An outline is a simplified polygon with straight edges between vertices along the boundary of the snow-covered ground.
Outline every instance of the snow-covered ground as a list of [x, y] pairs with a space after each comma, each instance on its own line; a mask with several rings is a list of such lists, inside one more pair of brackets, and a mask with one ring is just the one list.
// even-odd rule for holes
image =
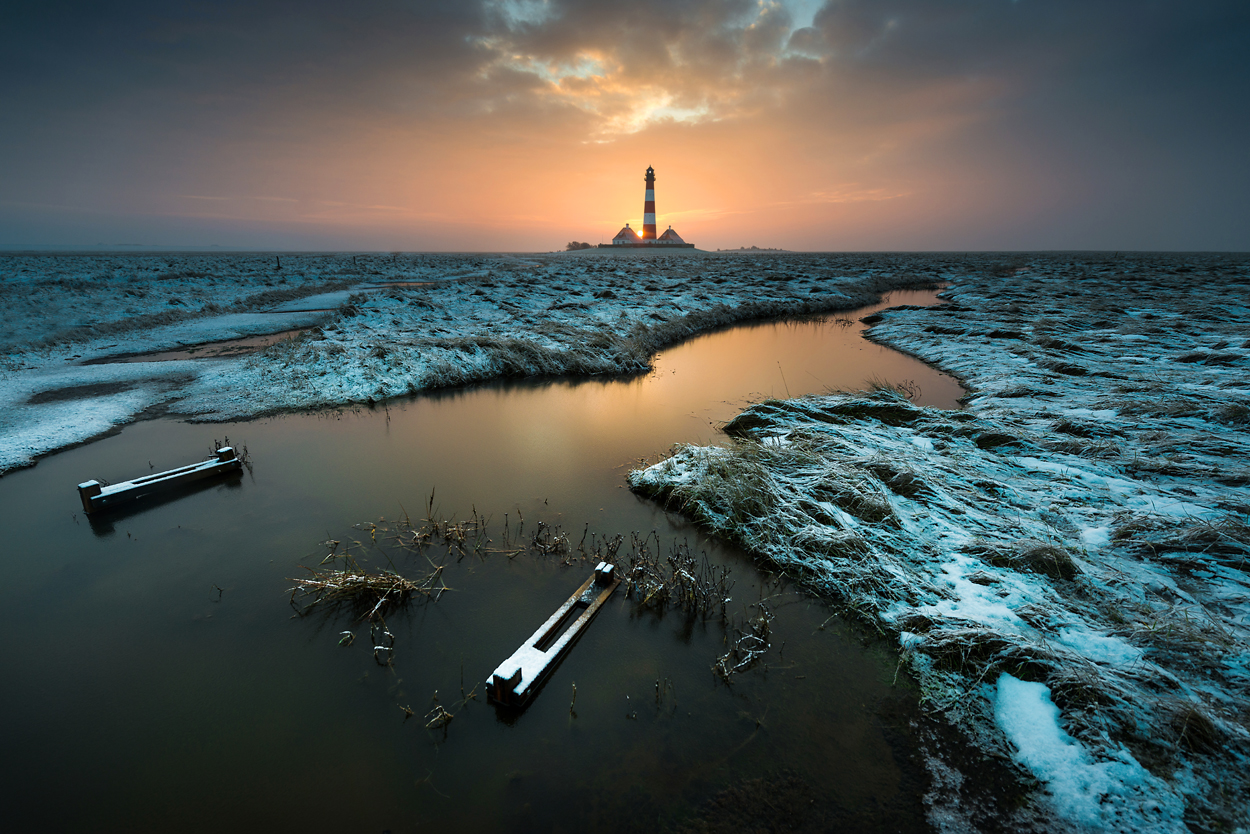
[[[655, 350], [707, 329], [745, 319], [846, 309], [873, 302], [880, 291], [944, 279], [961, 268], [957, 258], [711, 254], [624, 255], [592, 252], [550, 255], [0, 255], [0, 300], [6, 309], [0, 336], [0, 473], [33, 462], [38, 456], [97, 436], [157, 408], [201, 420], [237, 419], [284, 410], [367, 403], [412, 392], [509, 376], [630, 373], [647, 370]], [[148, 362], [107, 361], [114, 358], [299, 328], [306, 332], [244, 357]]]
[[[896, 637], [934, 712], [955, 721], [976, 743], [1038, 779], [1036, 802], [1017, 813], [1060, 829], [1115, 831], [1245, 830], [1250, 821], [1250, 312], [1250, 258], [1227, 256], [1055, 256], [988, 258], [954, 279], [945, 306], [888, 310], [868, 334], [960, 375], [973, 392], [963, 413], [918, 408], [894, 391], [770, 401], [749, 408], [725, 427], [738, 441], [730, 447], [687, 447], [629, 478], [635, 490], [654, 495], [830, 594]], [[934, 821], [957, 819], [959, 810], [945, 807]]]

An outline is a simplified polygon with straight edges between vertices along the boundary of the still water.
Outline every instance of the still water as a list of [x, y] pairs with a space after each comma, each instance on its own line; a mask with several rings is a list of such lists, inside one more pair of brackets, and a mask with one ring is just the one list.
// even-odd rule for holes
[[[663, 353], [651, 375], [627, 380], [501, 384], [416, 397], [362, 412], [294, 415], [222, 426], [153, 419], [0, 479], [5, 570], [0, 605], [4, 684], [0, 691], [0, 781], [7, 830], [218, 831], [225, 829], [332, 831], [654, 830], [723, 817], [744, 826], [771, 801], [808, 820], [858, 830], [923, 828], [919, 771], [906, 737], [905, 715], [915, 696], [895, 678], [896, 654], [785, 584], [623, 486], [626, 471], [677, 442], [724, 442], [715, 427], [755, 399], [862, 387], [872, 378], [916, 383], [922, 403], [950, 407], [963, 392], [956, 381], [908, 357], [862, 340], [861, 325], [831, 318], [823, 322], [754, 324], [705, 335]], [[293, 619], [288, 581], [326, 555], [325, 540], [369, 542], [368, 522], [423, 514], [432, 491], [441, 517], [489, 516], [492, 537], [502, 542], [503, 525], [561, 524], [572, 538], [655, 532], [663, 550], [680, 540], [734, 571], [732, 613], [748, 616], [763, 597], [776, 613], [767, 661], [724, 684], [709, 669], [726, 640], [721, 623], [641, 612], [619, 589], [524, 714], [506, 715], [469, 693], [587, 577], [592, 566], [543, 557], [490, 555], [448, 561], [442, 598], [387, 617], [396, 642], [393, 666], [376, 664], [368, 631], [349, 611]], [[119, 481], [198, 460], [224, 435], [250, 450], [255, 469], [244, 477], [88, 524], [73, 485], [94, 476]], [[895, 293], [883, 304], [847, 315], [853, 318], [887, 305], [934, 303], [933, 293]], [[456, 714], [444, 730], [427, 730], [423, 717], [437, 703]], [[415, 575], [430, 569], [421, 557], [398, 555], [395, 567]], [[355, 643], [339, 646], [342, 631], [354, 631]]]

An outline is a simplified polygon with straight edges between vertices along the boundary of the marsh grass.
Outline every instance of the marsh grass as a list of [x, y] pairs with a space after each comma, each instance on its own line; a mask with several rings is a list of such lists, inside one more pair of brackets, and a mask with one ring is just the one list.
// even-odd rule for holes
[[1170, 718], [1170, 724], [1176, 735], [1176, 743], [1187, 751], [1209, 754], [1218, 751], [1224, 740], [1223, 735], [1215, 723], [1200, 706], [1191, 702], [1178, 702]]
[[672, 606], [693, 617], [717, 616], [724, 621], [734, 582], [731, 578], [732, 570], [727, 566], [714, 566], [705, 553], [697, 557], [687, 542], [673, 542], [666, 557], [661, 560], [659, 539], [654, 536], [639, 538], [636, 533], [631, 535], [631, 548], [621, 575], [628, 596], [634, 599], [638, 608], [661, 611]]
[[1203, 650], [1203, 654], [1191, 656], [1191, 661], [1200, 666], [1209, 662], [1205, 650], [1231, 648], [1238, 642], [1229, 628], [1196, 605], [1174, 605], [1163, 609], [1151, 609], [1138, 614], [1131, 622], [1130, 632], [1137, 641], [1153, 645], [1162, 649], [1185, 653], [1195, 649]]
[[[1176, 721], [1173, 747], [1160, 753], [1151, 722], [1172, 726], [1162, 699], [1175, 697], [1182, 668], [1215, 678], [1224, 673], [1218, 657], [1243, 645], [1226, 622], [1198, 606], [1147, 604], [1084, 566], [1100, 567], [1077, 535], [1079, 528], [1056, 513], [1029, 506], [1046, 491], [1022, 495], [990, 464], [1001, 446], [1025, 445], [1114, 462], [1133, 472], [1123, 451], [1181, 446], [1225, 453], [1222, 439], [1192, 431], [1190, 440], [1159, 430], [1144, 447], [1140, 433], [1083, 419], [1043, 417], [1030, 429], [973, 414], [945, 414], [915, 407], [898, 391], [878, 390], [854, 397], [844, 395], [757, 403], [725, 425], [732, 442], [723, 447], [678, 447], [671, 458], [629, 476], [632, 487], [691, 517], [840, 604], [846, 612], [887, 633], [908, 633], [902, 658], [919, 677], [928, 708], [976, 731], [993, 749], [993, 714], [979, 693], [1001, 672], [1048, 685], [1069, 733], [1098, 751], [1125, 742], [1157, 773], [1178, 767], [1184, 754], [1206, 750], [1209, 737], [1229, 738], [1220, 719], [1200, 704]], [[1218, 560], [1233, 566], [1247, 565], [1246, 522], [1234, 512], [1218, 518], [1167, 522], [1155, 516], [1123, 516], [1110, 526], [1111, 547], [1165, 559]], [[958, 554], [983, 562], [984, 570], [960, 562], [959, 578], [1008, 599], [1028, 582], [1031, 596], [1009, 603], [1021, 625], [986, 625], [936, 613], [946, 601], [965, 594], [940, 581], [938, 547], [910, 540], [929, 512], [944, 514], [939, 524], [965, 524], [985, 534], [958, 548]], [[916, 468], [886, 454], [864, 454], [870, 436], [911, 437], [916, 433], [973, 451], [954, 454], [934, 470]], [[715, 671], [726, 680], [757, 644], [745, 626], [734, 627], [734, 648], [719, 659]], [[1200, 465], [1170, 450], [1137, 466], [1192, 477]], [[1109, 662], [1082, 642], [1087, 627], [1095, 640], [1123, 639], [1125, 658], [1140, 650], [1140, 661]], [[1040, 522], [1024, 529], [1001, 518], [1019, 507]], [[961, 471], [959, 461], [987, 461], [985, 478]], [[1194, 729], [1181, 730], [1187, 717]]]
[[1250, 555], [1250, 524], [1239, 515], [1227, 514], [1216, 518], [1179, 520], [1158, 516], [1128, 516], [1119, 521], [1111, 533], [1113, 540], [1138, 553], [1154, 556], [1166, 553], [1199, 554], [1245, 569]]
[[441, 581], [442, 566], [438, 566], [414, 582], [392, 570], [370, 571], [362, 567], [351, 556], [344, 556], [341, 567], [305, 567], [308, 576], [291, 579], [296, 584], [291, 590], [291, 604], [299, 616], [306, 616], [319, 606], [327, 607], [344, 606], [350, 608], [362, 620], [370, 621], [384, 616], [409, 602], [415, 594], [436, 600], [447, 588]]
[[731, 683], [733, 676], [758, 664], [770, 649], [771, 625], [774, 616], [764, 602], [755, 603], [758, 612], [755, 616], [748, 619], [744, 627], [733, 626], [733, 635], [729, 642], [729, 650], [713, 662], [712, 671], [726, 683]]
[[982, 540], [966, 545], [963, 551], [990, 565], [1041, 574], [1053, 579], [1062, 580], [1073, 580], [1082, 573], [1065, 547], [1053, 543], [1026, 539], [1010, 543], [993, 543]]
[[[66, 346], [185, 322], [218, 315], [259, 311], [278, 304], [326, 292], [334, 292], [350, 286], [350, 282], [330, 280], [322, 282], [313, 282], [296, 287], [255, 291], [224, 305], [211, 300], [201, 304], [178, 301], [174, 309], [163, 309], [154, 312], [126, 313], [124, 309], [118, 309], [104, 297], [100, 298], [97, 315], [101, 316], [100, 320], [87, 324], [55, 329], [28, 341], [11, 340], [0, 345], [7, 352], [30, 348], [38, 350]], [[104, 295], [110, 289], [102, 285], [95, 294]]]

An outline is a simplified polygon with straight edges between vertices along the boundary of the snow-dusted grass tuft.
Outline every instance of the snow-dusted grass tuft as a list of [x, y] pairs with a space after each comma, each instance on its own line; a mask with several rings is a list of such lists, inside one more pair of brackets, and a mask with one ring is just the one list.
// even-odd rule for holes
[[1040, 805], [1063, 826], [1113, 831], [1233, 829], [1250, 825], [1250, 478], [1250, 438], [1245, 429], [1248, 356], [1243, 333], [1250, 331], [1250, 262], [1232, 257], [1143, 256], [1128, 258], [1021, 256], [999, 268], [975, 269], [954, 279], [948, 306], [886, 311], [869, 334], [960, 375], [972, 388], [967, 412], [920, 409], [886, 385], [870, 393], [762, 402], [724, 426], [733, 441], [727, 448], [679, 447], [670, 458], [630, 475], [630, 483], [840, 601], [897, 639], [931, 706], [1041, 781]]

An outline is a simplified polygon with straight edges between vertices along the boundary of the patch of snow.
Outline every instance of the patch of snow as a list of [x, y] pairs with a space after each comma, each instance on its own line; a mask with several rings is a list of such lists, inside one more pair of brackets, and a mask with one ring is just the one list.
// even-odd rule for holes
[[919, 613], [978, 623], [988, 627], [1017, 632], [1023, 623], [997, 589], [991, 586], [974, 583], [969, 577], [974, 571], [989, 574], [980, 561], [961, 555], [953, 555], [940, 567], [947, 580], [950, 596], [932, 605], [921, 607]]
[[933, 441], [929, 438], [917, 435], [910, 436], [910, 441], [918, 448], [926, 452], [933, 452], [935, 448]]
[[1110, 526], [1098, 526], [1096, 527], [1082, 527], [1080, 530], [1080, 537], [1085, 547], [1091, 549], [1099, 549], [1105, 547], [1110, 544]]
[[1059, 724], [1059, 710], [1051, 700], [1049, 687], [1041, 683], [1022, 681], [1005, 672], [998, 677], [994, 702], [995, 720], [1015, 749], [1017, 759], [1043, 783], [1056, 812], [1063, 818], [1088, 830], [1115, 832], [1142, 831], [1144, 822], [1153, 832], [1188, 832], [1183, 820], [1184, 803], [1164, 782], [1146, 771], [1128, 751], [1120, 749], [1116, 758], [1096, 762], [1082, 745], [1062, 730]]
[[1056, 640], [1063, 645], [1092, 660], [1110, 664], [1123, 665], [1134, 663], [1142, 658], [1143, 654], [1141, 649], [1131, 645], [1118, 637], [1095, 633], [1085, 629], [1065, 628], [1058, 630]]
[[135, 415], [159, 401], [149, 390], [136, 390], [107, 396], [52, 403], [41, 406], [13, 406], [3, 418], [4, 441], [0, 448], [0, 467], [11, 468], [27, 465], [50, 447], [83, 442], [131, 421]]

